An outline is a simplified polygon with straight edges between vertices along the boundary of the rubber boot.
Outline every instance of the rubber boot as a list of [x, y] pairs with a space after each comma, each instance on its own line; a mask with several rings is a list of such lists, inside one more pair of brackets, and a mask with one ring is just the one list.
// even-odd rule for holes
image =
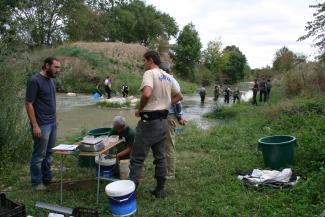
[[150, 191], [150, 193], [156, 197], [157, 198], [162, 198], [166, 197], [166, 193], [164, 189], [165, 181], [167, 179], [163, 178], [157, 178], [157, 185], [155, 189]]

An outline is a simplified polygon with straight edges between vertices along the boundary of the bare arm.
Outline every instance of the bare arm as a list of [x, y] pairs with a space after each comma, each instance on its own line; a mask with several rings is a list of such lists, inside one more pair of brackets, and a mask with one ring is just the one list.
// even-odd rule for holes
[[139, 117], [139, 112], [141, 112], [147, 104], [149, 100], [152, 95], [153, 90], [150, 86], [146, 86], [142, 89], [140, 101], [140, 106], [138, 110], [135, 115], [138, 117]]
[[173, 96], [172, 96], [171, 100], [171, 104], [173, 105], [177, 103], [179, 101], [183, 99], [183, 96], [181, 92], [178, 92], [178, 93]]
[[26, 101], [25, 105], [27, 113], [29, 119], [33, 129], [33, 133], [35, 137], [40, 138], [41, 138], [42, 134], [41, 136], [41, 131], [39, 126], [36, 120], [35, 111], [34, 112], [33, 102], [30, 102]]
[[116, 156], [119, 158], [126, 156], [128, 156], [130, 154], [131, 150], [131, 146], [128, 146], [127, 148], [117, 154]]

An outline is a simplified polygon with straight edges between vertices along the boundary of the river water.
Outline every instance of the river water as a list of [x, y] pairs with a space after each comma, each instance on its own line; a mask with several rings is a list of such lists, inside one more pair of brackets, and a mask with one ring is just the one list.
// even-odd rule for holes
[[[134, 116], [135, 109], [119, 108], [103, 108], [95, 105], [95, 101], [91, 99], [91, 95], [76, 94], [78, 96], [67, 96], [64, 94], [57, 94], [57, 110], [59, 119], [58, 138], [64, 138], [73, 135], [79, 135], [82, 130], [87, 131], [91, 129], [103, 127], [111, 127], [114, 116], [120, 115], [125, 117], [129, 126], [135, 127], [139, 119]], [[211, 120], [203, 117], [204, 113], [210, 112], [217, 106], [224, 106], [223, 102], [224, 98], [220, 97], [217, 102], [213, 100], [213, 97], [207, 97], [205, 103], [201, 104], [199, 94], [195, 94], [191, 95], [184, 95], [184, 98], [182, 102], [185, 118], [189, 121], [196, 123], [199, 128], [206, 129], [221, 122], [215, 119]], [[242, 92], [241, 97], [241, 101], [248, 101], [252, 96], [252, 91], [250, 90], [252, 86], [252, 82], [242, 82], [238, 86]], [[225, 106], [232, 106], [229, 104]]]

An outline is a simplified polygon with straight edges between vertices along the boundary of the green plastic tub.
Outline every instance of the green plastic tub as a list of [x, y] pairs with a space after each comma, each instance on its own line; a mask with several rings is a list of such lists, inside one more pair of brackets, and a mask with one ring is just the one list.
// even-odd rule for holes
[[111, 129], [112, 128], [95, 128], [97, 129], [93, 129], [88, 132], [88, 135], [95, 136], [95, 137], [103, 135], [108, 135], [110, 133]]
[[265, 166], [269, 167], [273, 169], [277, 169], [282, 168], [288, 165], [294, 164], [294, 150], [296, 146], [296, 138], [292, 136], [286, 135], [278, 135], [274, 136], [270, 136], [261, 138], [258, 141], [259, 148], [262, 152]]

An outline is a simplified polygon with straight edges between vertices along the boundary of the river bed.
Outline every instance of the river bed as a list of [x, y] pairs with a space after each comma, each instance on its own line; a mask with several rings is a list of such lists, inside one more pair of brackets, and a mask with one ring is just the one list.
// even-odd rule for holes
[[[77, 94], [77, 96], [68, 96], [64, 94], [57, 94], [57, 110], [59, 119], [58, 138], [64, 138], [73, 135], [79, 135], [83, 131], [87, 131], [91, 129], [103, 127], [111, 127], [114, 116], [120, 115], [125, 117], [129, 126], [134, 128], [139, 120], [134, 114], [135, 110], [126, 108], [105, 108], [97, 106], [95, 101], [91, 98], [91, 95]], [[206, 129], [216, 124], [220, 123], [220, 121], [213, 119], [208, 119], [203, 117], [204, 113], [210, 112], [217, 106], [224, 106], [223, 103], [224, 98], [222, 96], [215, 102], [211, 96], [206, 97], [205, 103], [201, 104], [199, 94], [194, 94], [192, 95], [184, 95], [184, 98], [182, 102], [183, 106], [183, 110], [185, 114], [185, 118], [189, 121], [194, 122], [199, 128]], [[250, 82], [240, 83], [239, 87], [243, 90], [241, 96], [241, 101], [248, 101], [252, 96], [252, 91], [250, 90], [252, 83]], [[229, 104], [225, 106], [232, 106]]]

